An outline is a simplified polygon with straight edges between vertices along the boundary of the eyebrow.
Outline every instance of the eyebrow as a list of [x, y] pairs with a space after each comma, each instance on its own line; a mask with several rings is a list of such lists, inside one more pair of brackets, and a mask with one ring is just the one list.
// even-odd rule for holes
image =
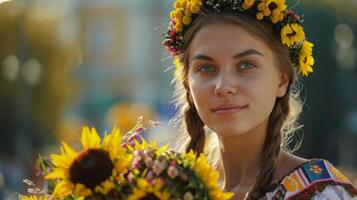
[[[260, 52], [256, 50], [252, 49], [248, 49], [233, 56], [233, 59], [236, 59], [251, 55], [258, 55], [264, 57], [264, 55]], [[208, 56], [202, 54], [198, 54], [196, 55], [191, 59], [193, 60], [197, 59], [200, 60], [204, 60], [212, 62], [214, 61], [214, 59]]]

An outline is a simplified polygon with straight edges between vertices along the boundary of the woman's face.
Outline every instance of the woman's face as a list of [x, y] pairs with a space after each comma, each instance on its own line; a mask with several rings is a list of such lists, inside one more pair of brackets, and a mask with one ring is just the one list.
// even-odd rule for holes
[[281, 97], [285, 94], [288, 83], [288, 77], [279, 72], [272, 50], [262, 41], [237, 24], [229, 23], [217, 23], [206, 26], [199, 30], [194, 37], [188, 49], [188, 62], [189, 66], [188, 79], [188, 84], [192, 99], [200, 117], [208, 127], [223, 137], [247, 133], [259, 127], [266, 126], [269, 116], [272, 111], [277, 97]]

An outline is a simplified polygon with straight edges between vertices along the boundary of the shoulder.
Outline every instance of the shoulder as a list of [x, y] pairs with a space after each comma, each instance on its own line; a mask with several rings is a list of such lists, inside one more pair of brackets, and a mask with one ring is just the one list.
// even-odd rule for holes
[[277, 164], [276, 173], [274, 177], [274, 181], [272, 182], [277, 182], [282, 179], [282, 178], [298, 168], [305, 163], [309, 161], [308, 159], [305, 159], [294, 155], [285, 151], [281, 151], [277, 160]]
[[[319, 159], [310, 159], [302, 162], [297, 166], [281, 178], [275, 185], [270, 192], [266, 193], [266, 197], [269, 199], [313, 199], [317, 200], [322, 199], [357, 199], [357, 190], [353, 186], [345, 175], [344, 175], [327, 160]], [[333, 198], [338, 197], [340, 198]]]

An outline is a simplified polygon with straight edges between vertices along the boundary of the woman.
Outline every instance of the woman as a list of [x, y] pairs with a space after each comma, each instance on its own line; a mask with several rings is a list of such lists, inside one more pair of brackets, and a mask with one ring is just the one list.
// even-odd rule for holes
[[171, 16], [171, 22], [163, 44], [175, 59], [176, 70], [175, 75], [176, 88], [175, 99], [180, 111], [177, 118], [184, 128], [183, 132], [185, 139], [180, 142], [188, 151], [192, 149], [199, 154], [211, 148], [212, 143], [206, 138], [209, 132], [215, 132], [222, 147], [220, 154], [220, 164], [224, 173], [224, 189], [235, 193], [234, 199], [357, 199], [357, 192], [348, 179], [327, 161], [319, 159], [307, 160], [293, 155], [282, 148], [289, 142], [289, 137], [298, 127], [297, 120], [302, 107], [295, 89], [298, 74], [306, 76], [313, 71], [312, 43], [307, 41], [301, 24], [301, 19], [292, 10], [288, 10], [284, 0], [176, 0]]

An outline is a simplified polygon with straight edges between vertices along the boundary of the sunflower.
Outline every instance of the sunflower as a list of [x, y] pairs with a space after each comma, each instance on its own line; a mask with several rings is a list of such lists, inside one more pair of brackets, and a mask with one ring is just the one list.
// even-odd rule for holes
[[127, 155], [125, 147], [121, 147], [121, 143], [122, 137], [118, 129], [114, 128], [111, 134], [105, 135], [103, 142], [94, 128], [82, 127], [81, 143], [83, 147], [83, 151], [77, 152], [64, 142], [62, 143], [61, 154], [52, 154], [51, 158], [54, 165], [53, 171], [46, 175], [45, 179], [55, 179], [59, 181], [56, 185], [53, 192], [53, 196], [62, 199], [69, 195], [86, 197], [96, 193], [105, 194], [114, 188], [116, 181], [122, 181], [122, 175], [126, 170], [130, 164], [132, 156]]
[[[256, 15], [256, 16], [258, 20], [262, 20], [265, 17], [269, 17], [270, 15], [271, 22], [275, 24], [283, 20], [284, 18], [284, 11], [286, 10], [287, 6], [285, 2], [285, 0], [265, 0], [258, 3], [257, 8], [258, 11]], [[244, 9], [244, 5], [243, 3], [243, 7]]]
[[300, 25], [296, 23], [291, 23], [293, 24], [286, 24], [281, 30], [281, 34], [282, 44], [286, 44], [289, 48], [290, 47], [294, 45], [303, 41], [305, 37], [305, 34], [303, 29]]
[[305, 41], [304, 41], [299, 54], [299, 73], [303, 74], [304, 76], [308, 76], [308, 74], [313, 72], [313, 68], [312, 67], [314, 64], [314, 59], [312, 55], [312, 51], [313, 45], [311, 42]]
[[127, 200], [167, 200], [170, 198], [170, 194], [168, 192], [162, 191], [164, 185], [161, 180], [160, 178], [156, 179], [154, 179], [154, 181], [149, 182], [143, 178], [139, 178], [137, 181], [137, 186], [138, 187], [134, 188], [133, 193], [129, 196]]
[[270, 9], [272, 14], [270, 18], [271, 18], [271, 20], [274, 24], [278, 22], [283, 20], [284, 18], [284, 11], [286, 10], [287, 6], [285, 2], [285, 0], [272, 0], [268, 5], [267, 7]]
[[219, 172], [213, 169], [210, 165], [207, 159], [204, 154], [201, 153], [194, 164], [193, 169], [201, 178], [203, 183], [205, 183], [206, 187], [209, 188], [210, 192], [209, 194], [213, 200], [226, 200], [231, 199], [234, 194], [232, 193], [227, 193], [222, 191], [217, 184], [219, 177]]

